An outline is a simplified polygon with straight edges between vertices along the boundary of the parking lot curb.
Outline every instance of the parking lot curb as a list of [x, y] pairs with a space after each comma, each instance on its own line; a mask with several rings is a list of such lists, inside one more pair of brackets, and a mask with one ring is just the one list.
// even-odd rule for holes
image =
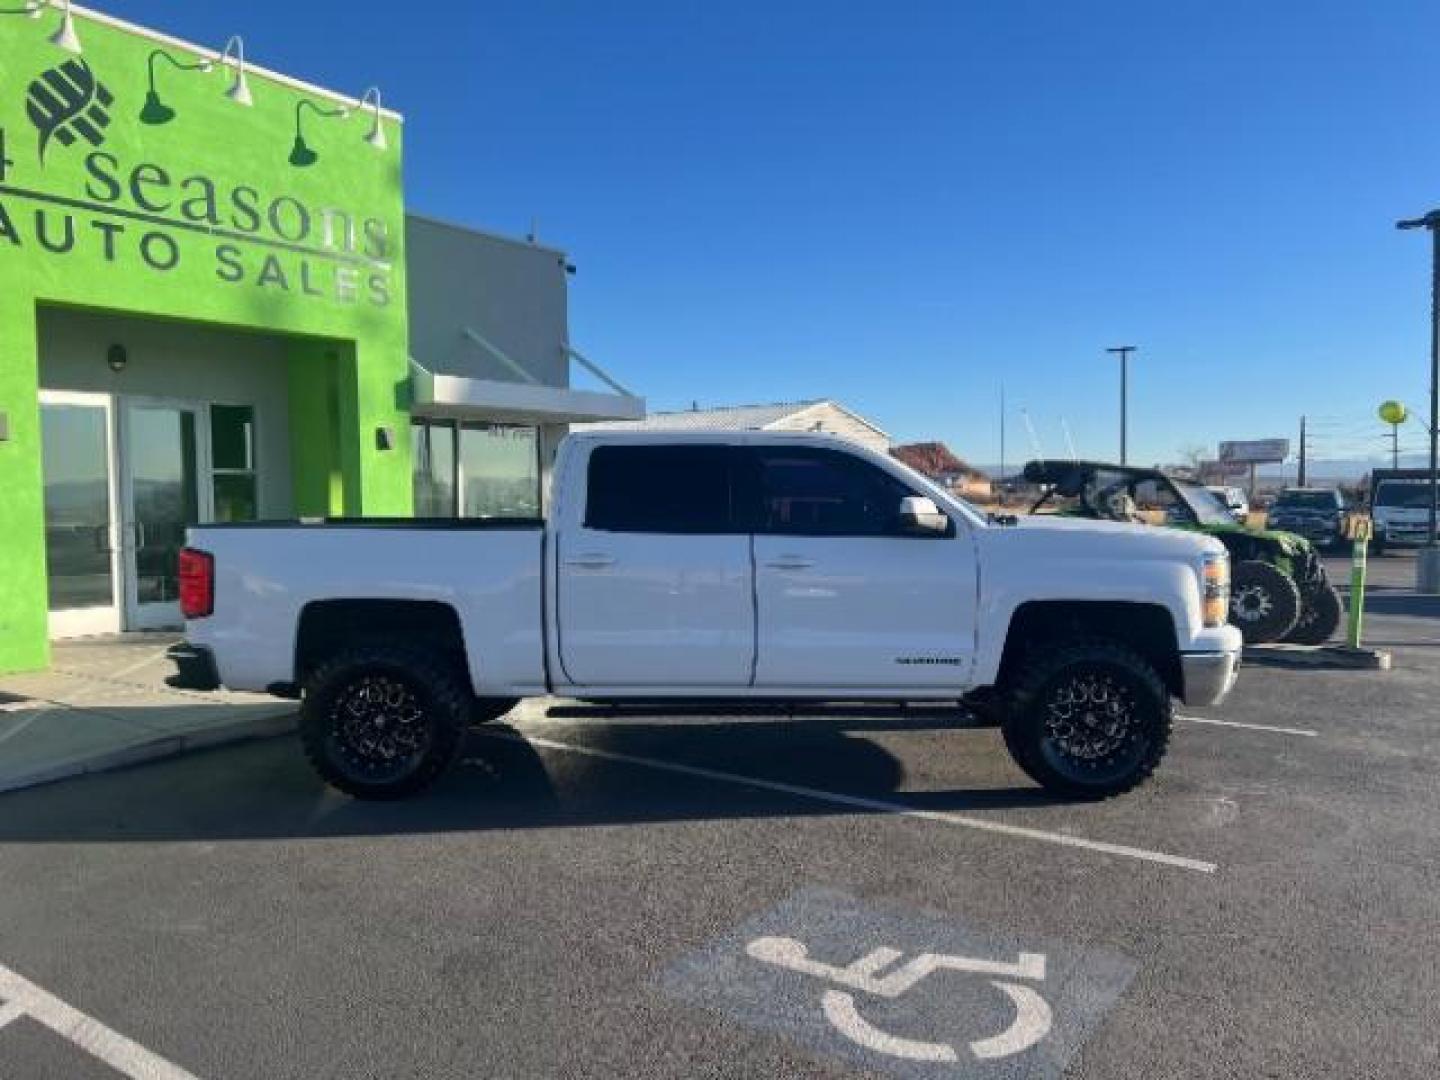
[[1338, 645], [1311, 646], [1284, 644], [1248, 645], [1244, 650], [1244, 662], [1261, 666], [1385, 671], [1392, 670], [1392, 657], [1388, 651], [1362, 648], [1356, 649]]
[[248, 717], [179, 734], [161, 736], [95, 754], [84, 755], [46, 764], [20, 774], [0, 778], [0, 794], [16, 791], [86, 775], [114, 770], [238, 742], [281, 736], [293, 732], [297, 725], [294, 711], [258, 717]]

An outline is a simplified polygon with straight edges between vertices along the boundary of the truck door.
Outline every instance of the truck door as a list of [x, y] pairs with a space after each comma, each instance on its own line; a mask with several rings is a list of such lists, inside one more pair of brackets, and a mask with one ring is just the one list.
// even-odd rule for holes
[[749, 535], [735, 518], [733, 452], [723, 445], [671, 443], [599, 445], [589, 453], [584, 509], [563, 521], [557, 541], [558, 579], [557, 599], [559, 652], [565, 676], [579, 686], [704, 689], [749, 686], [754, 660], [754, 597]]
[[754, 484], [759, 501], [754, 542], [758, 631], [755, 687], [779, 689], [832, 688], [836, 690], [962, 688], [967, 685], [974, 654], [977, 582], [974, 546], [963, 523], [953, 521], [950, 535], [913, 535], [902, 530], [898, 508], [903, 497], [926, 494], [863, 458], [823, 447], [760, 446], [754, 449]]

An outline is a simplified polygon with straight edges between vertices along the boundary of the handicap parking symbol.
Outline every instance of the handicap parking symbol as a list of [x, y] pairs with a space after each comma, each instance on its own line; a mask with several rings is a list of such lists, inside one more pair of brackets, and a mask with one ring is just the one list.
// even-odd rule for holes
[[808, 889], [676, 962], [664, 975], [661, 986], [670, 996], [728, 1015], [741, 1023], [782, 1034], [816, 1051], [900, 1076], [1056, 1078], [1128, 986], [1137, 966], [1111, 953], [1049, 937], [1022, 941], [1014, 933], [965, 925], [937, 913], [871, 904], [832, 890]]

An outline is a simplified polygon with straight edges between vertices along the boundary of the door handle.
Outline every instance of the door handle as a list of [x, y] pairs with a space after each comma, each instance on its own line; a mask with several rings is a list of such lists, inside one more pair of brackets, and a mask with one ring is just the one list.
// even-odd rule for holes
[[614, 565], [616, 559], [612, 556], [604, 553], [584, 553], [565, 560], [568, 566], [589, 569], [604, 569]]
[[798, 571], [812, 568], [815, 564], [814, 560], [796, 555], [781, 555], [766, 563], [768, 569]]

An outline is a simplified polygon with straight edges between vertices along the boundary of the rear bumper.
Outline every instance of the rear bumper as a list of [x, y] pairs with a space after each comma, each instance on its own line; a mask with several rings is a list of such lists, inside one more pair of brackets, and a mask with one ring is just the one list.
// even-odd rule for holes
[[1181, 654], [1181, 663], [1184, 693], [1182, 698], [1186, 705], [1198, 707], [1218, 704], [1227, 696], [1238, 678], [1241, 653], [1237, 650], [1231, 651]]
[[170, 686], [182, 689], [201, 691], [211, 691], [219, 689], [221, 685], [213, 654], [208, 648], [182, 641], [170, 647], [165, 656], [176, 666], [176, 672], [165, 680]]

